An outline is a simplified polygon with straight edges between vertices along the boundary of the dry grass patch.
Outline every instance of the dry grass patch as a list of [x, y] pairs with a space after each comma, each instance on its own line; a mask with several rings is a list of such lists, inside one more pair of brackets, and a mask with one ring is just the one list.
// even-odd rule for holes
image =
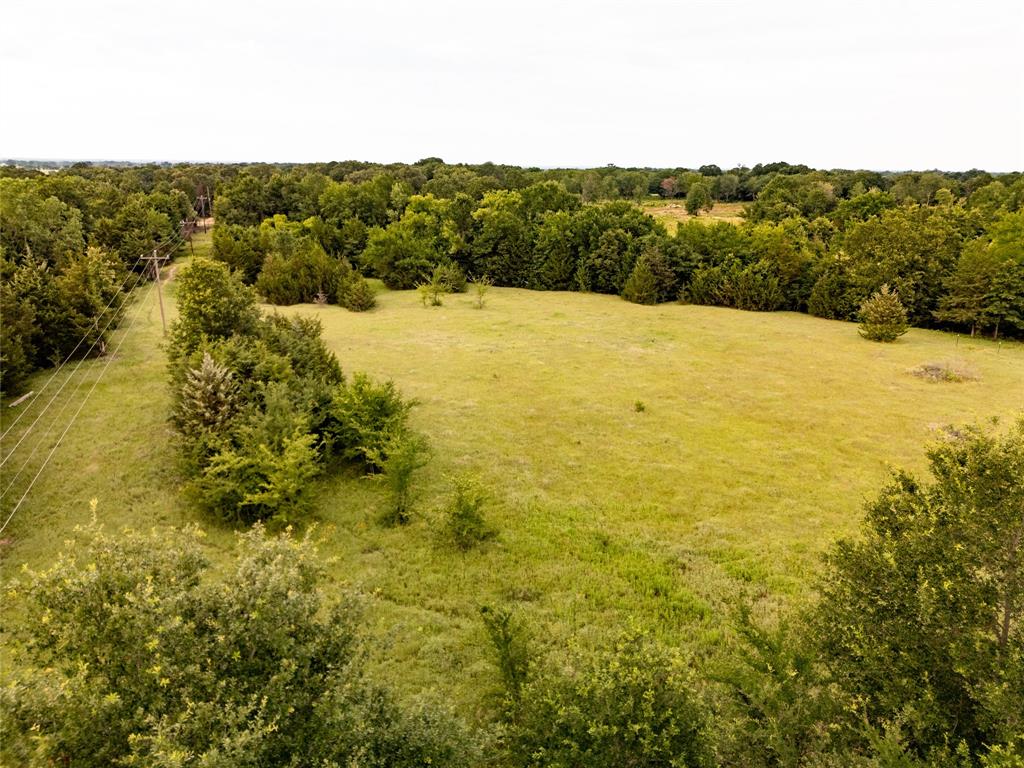
[[978, 380], [979, 376], [975, 369], [963, 360], [944, 360], [946, 361], [928, 362], [913, 368], [908, 371], [915, 376], [933, 382], [945, 382], [958, 383]]

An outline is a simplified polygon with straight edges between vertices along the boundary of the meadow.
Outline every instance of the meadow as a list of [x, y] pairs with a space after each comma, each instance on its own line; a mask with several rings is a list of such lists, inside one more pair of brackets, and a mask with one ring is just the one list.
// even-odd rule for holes
[[[1024, 407], [1024, 347], [915, 328], [891, 346], [863, 341], [853, 325], [794, 313], [756, 313], [702, 306], [630, 304], [615, 296], [492, 288], [481, 310], [470, 294], [447, 296], [442, 307], [424, 307], [415, 291], [380, 291], [375, 310], [355, 314], [335, 306], [303, 305], [275, 310], [320, 318], [326, 341], [346, 370], [394, 380], [404, 394], [417, 400], [411, 421], [431, 442], [433, 459], [418, 477], [414, 520], [405, 527], [379, 525], [385, 490], [371, 479], [348, 474], [317, 482], [314, 529], [336, 588], [363, 592], [377, 668], [405, 693], [431, 691], [472, 714], [497, 687], [478, 613], [482, 605], [512, 605], [521, 613], [539, 648], [597, 643], [631, 620], [700, 655], [715, 653], [740, 600], [770, 620], [810, 600], [821, 553], [838, 537], [855, 533], [864, 500], [874, 496], [891, 468], [923, 469], [925, 444], [946, 424], [1012, 417]], [[89, 500], [97, 499], [97, 519], [109, 529], [199, 522], [214, 556], [233, 547], [233, 532], [213, 520], [198, 518], [180, 498], [160, 323], [155, 297], [149, 290], [135, 303], [139, 321], [22, 508], [3, 535], [3, 576], [11, 577], [19, 564], [45, 565], [75, 525], [90, 521]], [[498, 536], [465, 554], [438, 537], [439, 519], [455, 475], [473, 474], [489, 491], [486, 515]], [[933, 382], [911, 374], [911, 368], [950, 361], [976, 378], [961, 382]], [[86, 389], [105, 363], [101, 360], [83, 364]], [[12, 446], [33, 416], [31, 411], [4, 444]], [[18, 621], [18, 606], [4, 605], [4, 624]], [[163, 297], [173, 319], [173, 278]], [[44, 370], [31, 381], [37, 390], [52, 372]], [[50, 449], [56, 429], [36, 455], [36, 461]], [[14, 412], [4, 404], [4, 429]]]
[[653, 199], [644, 201], [641, 206], [644, 212], [652, 216], [663, 224], [670, 233], [674, 233], [679, 224], [694, 218], [698, 218], [704, 221], [722, 221], [739, 224], [744, 220], [742, 213], [747, 204], [742, 202], [727, 202], [717, 201], [711, 210], [701, 213], [699, 217], [691, 216], [686, 210], [684, 199]]

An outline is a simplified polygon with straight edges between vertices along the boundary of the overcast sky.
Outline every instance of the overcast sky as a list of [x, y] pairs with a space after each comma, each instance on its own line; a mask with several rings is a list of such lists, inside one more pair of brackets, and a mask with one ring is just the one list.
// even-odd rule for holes
[[350, 159], [411, 162], [430, 155], [452, 162], [497, 162], [544, 166], [730, 166], [780, 160], [826, 168], [1024, 170], [1024, 4], [1019, 1], [855, 2], [742, 0], [735, 2], [417, 0], [413, 2], [316, 2], [305, 0], [194, 3], [4, 0], [0, 69], [0, 157], [218, 161], [320, 161]]

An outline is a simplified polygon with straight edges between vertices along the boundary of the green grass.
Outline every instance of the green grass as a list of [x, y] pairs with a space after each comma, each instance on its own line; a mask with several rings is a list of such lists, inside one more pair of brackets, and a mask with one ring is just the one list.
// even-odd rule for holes
[[[808, 598], [823, 548], [857, 529], [863, 500], [875, 494], [891, 467], [923, 468], [923, 447], [942, 424], [1011, 416], [1024, 405], [1024, 347], [914, 329], [891, 346], [863, 341], [853, 325], [789, 313], [760, 314], [696, 306], [634, 306], [615, 297], [493, 288], [484, 310], [474, 309], [472, 294], [446, 297], [443, 308], [424, 308], [415, 292], [383, 292], [372, 312], [357, 314], [335, 307], [301, 306], [278, 311], [318, 317], [345, 370], [394, 379], [404, 393], [419, 400], [412, 422], [432, 441], [433, 459], [420, 478], [415, 520], [408, 527], [384, 528], [376, 522], [385, 501], [381, 486], [351, 474], [325, 479], [315, 488], [316, 515], [334, 589], [355, 587], [367, 594], [367, 615], [380, 671], [406, 692], [432, 689], [472, 713], [496, 684], [478, 615], [480, 605], [513, 603], [524, 613], [540, 646], [560, 646], [572, 637], [595, 643], [632, 618], [701, 653], [713, 650], [738, 599], [749, 600], [761, 615], [774, 616]], [[151, 295], [135, 332], [6, 534], [5, 576], [20, 562], [45, 563], [74, 524], [89, 520], [88, 499], [99, 498], [99, 518], [110, 526], [189, 522], [197, 518], [181, 504], [167, 415], [168, 401], [158, 315]], [[493, 498], [485, 513], [499, 535], [463, 555], [436, 536], [452, 473], [478, 474]], [[924, 363], [955, 359], [970, 367], [977, 381], [929, 382], [909, 372]], [[212, 552], [231, 547], [231, 533], [207, 519]]]

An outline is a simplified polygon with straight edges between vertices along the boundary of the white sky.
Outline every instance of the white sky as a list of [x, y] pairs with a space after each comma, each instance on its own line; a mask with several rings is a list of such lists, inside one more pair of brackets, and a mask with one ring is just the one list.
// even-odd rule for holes
[[1018, 0], [841, 2], [811, 1], [659, 2], [428, 0], [355, 3], [306, 0], [176, 3], [141, 0], [3, 0], [0, 51], [0, 157], [241, 161], [414, 160], [437, 155], [450, 162], [491, 161], [544, 166], [729, 166], [783, 160], [817, 167], [1024, 170], [1024, 4]]

